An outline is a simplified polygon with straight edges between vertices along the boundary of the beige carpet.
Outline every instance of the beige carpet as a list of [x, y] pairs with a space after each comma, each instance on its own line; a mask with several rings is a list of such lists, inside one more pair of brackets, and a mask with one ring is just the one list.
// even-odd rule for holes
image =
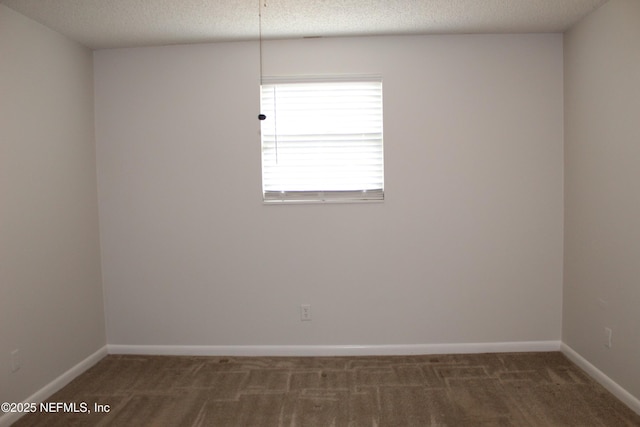
[[[14, 426], [360, 426], [640, 426], [640, 417], [606, 391], [560, 353], [525, 353], [376, 357], [325, 357], [321, 358], [265, 357], [252, 358], [228, 357], [108, 356], [48, 400], [52, 402], [85, 402], [91, 413], [30, 414], [19, 420]], [[94, 413], [94, 403], [110, 406], [109, 413]]]

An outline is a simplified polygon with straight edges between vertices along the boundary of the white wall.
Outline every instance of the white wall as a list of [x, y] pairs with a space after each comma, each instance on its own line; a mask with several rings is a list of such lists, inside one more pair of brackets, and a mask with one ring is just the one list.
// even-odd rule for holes
[[[637, 259], [640, 252], [640, 168], [638, 164], [640, 157], [640, 0], [611, 0], [585, 19], [565, 36], [565, 93], [566, 167], [565, 238], [565, 268], [563, 341], [605, 374], [636, 397], [640, 399], [640, 343], [638, 332], [640, 321], [640, 264]], [[613, 345], [611, 349], [604, 348], [604, 327], [613, 329]]]
[[[386, 201], [382, 204], [264, 206], [261, 202], [260, 149], [258, 130], [258, 44], [232, 43], [96, 51], [95, 57], [96, 127], [103, 264], [108, 343], [120, 345], [355, 345], [501, 342], [559, 340], [561, 334], [563, 223], [563, 96], [561, 35], [489, 35], [315, 39], [267, 42], [264, 47], [265, 75], [382, 74], [384, 83]], [[313, 321], [300, 323], [298, 308], [300, 303], [312, 304]]]
[[[0, 4], [0, 402], [18, 402], [25, 399], [104, 346], [106, 342], [100, 265], [93, 116], [92, 63], [91, 52]], [[10, 352], [18, 348], [23, 368], [12, 374]]]

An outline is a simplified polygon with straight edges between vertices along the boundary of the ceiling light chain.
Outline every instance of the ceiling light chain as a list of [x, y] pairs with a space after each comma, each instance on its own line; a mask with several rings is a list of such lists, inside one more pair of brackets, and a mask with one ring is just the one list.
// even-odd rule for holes
[[[259, 6], [258, 10], [259, 24], [259, 64], [260, 82], [261, 87], [263, 83], [263, 63], [262, 28], [262, 8], [267, 6], [266, 0], [258, 0]], [[266, 120], [266, 115], [261, 113], [257, 116], [259, 120]]]

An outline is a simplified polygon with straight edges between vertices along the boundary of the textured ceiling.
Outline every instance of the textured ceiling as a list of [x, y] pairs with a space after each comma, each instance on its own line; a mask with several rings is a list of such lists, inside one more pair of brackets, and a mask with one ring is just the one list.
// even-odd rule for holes
[[400, 34], [505, 33], [562, 32], [608, 0], [0, 0], [5, 5], [91, 48], [105, 48], [258, 39], [259, 33], [258, 10], [262, 15], [262, 33], [264, 38], [286, 38]]

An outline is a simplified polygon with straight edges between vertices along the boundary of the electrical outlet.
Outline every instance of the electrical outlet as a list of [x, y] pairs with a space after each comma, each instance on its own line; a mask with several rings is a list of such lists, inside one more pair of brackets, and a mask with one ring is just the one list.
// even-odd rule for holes
[[300, 307], [300, 311], [301, 321], [311, 321], [311, 306], [308, 304], [302, 304]]
[[16, 349], [11, 352], [11, 372], [14, 373], [18, 371], [22, 367], [22, 363], [19, 349]]
[[607, 349], [611, 349], [612, 347], [612, 329], [607, 327], [604, 328], [605, 337], [605, 341], [604, 345]]

